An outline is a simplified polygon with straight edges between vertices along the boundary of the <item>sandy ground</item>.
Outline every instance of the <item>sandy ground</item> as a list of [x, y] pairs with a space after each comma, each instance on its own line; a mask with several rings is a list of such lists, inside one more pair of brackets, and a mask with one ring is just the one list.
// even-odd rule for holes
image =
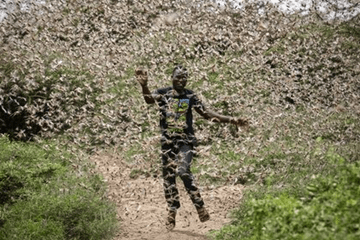
[[200, 186], [202, 195], [204, 199], [206, 206], [211, 216], [210, 220], [204, 223], [200, 222], [194, 206], [187, 194], [180, 178], [177, 178], [177, 183], [180, 193], [180, 201], [182, 205], [178, 212], [176, 220], [176, 226], [173, 231], [168, 232], [165, 227], [165, 220], [167, 213], [166, 208], [166, 204], [163, 192], [161, 176], [157, 178], [140, 176], [139, 178], [135, 179], [130, 178], [131, 166], [122, 160], [119, 156], [107, 154], [100, 154], [92, 157], [96, 165], [97, 171], [103, 175], [108, 183], [108, 196], [110, 200], [116, 203], [117, 209], [117, 216], [120, 223], [120, 227], [118, 235], [113, 240], [151, 240], [155, 239], [160, 240], [203, 240], [208, 239], [209, 231], [220, 229], [223, 225], [232, 221], [229, 217], [230, 210], [236, 207], [241, 199], [243, 186], [239, 185], [233, 185], [217, 187], [212, 187]]

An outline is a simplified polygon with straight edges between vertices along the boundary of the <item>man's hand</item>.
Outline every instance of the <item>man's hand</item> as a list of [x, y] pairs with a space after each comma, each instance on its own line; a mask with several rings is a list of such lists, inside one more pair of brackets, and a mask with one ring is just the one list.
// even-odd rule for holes
[[143, 86], [147, 86], [148, 79], [147, 72], [146, 70], [140, 69], [136, 69], [135, 72], [136, 77], [138, 82]]
[[148, 79], [147, 71], [139, 68], [135, 70], [135, 75], [137, 79], [137, 81], [141, 84], [142, 88], [142, 93], [145, 100], [147, 104], [151, 104], [155, 103], [155, 100], [152, 95], [147, 85]]
[[245, 119], [237, 118], [233, 118], [229, 121], [233, 124], [237, 126], [244, 127], [250, 126], [249, 125], [249, 121]]

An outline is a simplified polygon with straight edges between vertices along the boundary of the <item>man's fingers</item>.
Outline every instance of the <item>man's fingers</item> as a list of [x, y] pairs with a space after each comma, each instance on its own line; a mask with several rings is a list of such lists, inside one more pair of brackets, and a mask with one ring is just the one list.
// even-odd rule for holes
[[138, 69], [135, 70], [135, 75], [137, 80], [142, 86], [146, 86], [147, 84], [148, 79], [147, 78], [147, 71], [143, 69], [138, 68]]
[[239, 122], [240, 126], [245, 126], [249, 125], [249, 124], [248, 120], [244, 119], [239, 119]]
[[136, 69], [135, 72], [136, 75], [139, 76], [147, 76], [147, 71], [142, 69]]
[[237, 118], [239, 119], [235, 119], [233, 123], [238, 126], [247, 126], [249, 125], [249, 121], [245, 119]]

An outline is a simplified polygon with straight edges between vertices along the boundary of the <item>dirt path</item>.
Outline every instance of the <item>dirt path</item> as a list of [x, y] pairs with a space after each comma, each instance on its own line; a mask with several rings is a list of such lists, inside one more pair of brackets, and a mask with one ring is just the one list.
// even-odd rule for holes
[[208, 187], [204, 187], [200, 186], [202, 195], [208, 210], [211, 216], [210, 220], [204, 223], [199, 221], [196, 211], [191, 202], [180, 179], [177, 179], [180, 196], [180, 201], [182, 205], [178, 212], [175, 230], [167, 232], [165, 228], [166, 206], [162, 185], [162, 179], [151, 177], [146, 178], [142, 176], [136, 179], [130, 179], [131, 167], [118, 157], [107, 154], [102, 154], [94, 156], [92, 160], [96, 163], [98, 171], [104, 176], [108, 183], [109, 189], [108, 196], [117, 206], [117, 215], [120, 222], [121, 228], [114, 240], [151, 240], [155, 239], [160, 240], [167, 240], [171, 239], [178, 240], [205, 240], [209, 231], [219, 229], [225, 224], [230, 222], [229, 214], [229, 210], [236, 207], [242, 195], [242, 185], [228, 186], [224, 186], [212, 189]]

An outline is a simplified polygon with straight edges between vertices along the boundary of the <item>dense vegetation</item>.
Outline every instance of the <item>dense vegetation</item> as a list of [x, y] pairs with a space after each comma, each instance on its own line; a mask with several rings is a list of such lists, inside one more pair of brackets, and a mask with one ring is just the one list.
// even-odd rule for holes
[[75, 156], [59, 148], [54, 144], [39, 145], [10, 142], [8, 138], [4, 136], [0, 138], [0, 193], [0, 239], [104, 239], [110, 239], [116, 229], [115, 206], [106, 199], [105, 185], [99, 175], [94, 174], [90, 164], [77, 161]]
[[[199, 144], [193, 170], [203, 184], [243, 184], [248, 186], [239, 211], [234, 214], [235, 223], [216, 234], [219, 239], [244, 238], [255, 239], [281, 238], [286, 231], [291, 239], [310, 239], [335, 233], [334, 237], [355, 238], [359, 228], [352, 223], [358, 220], [358, 203], [352, 195], [358, 196], [356, 186], [360, 146], [359, 104], [360, 100], [360, 38], [359, 15], [345, 22], [338, 19], [328, 20], [314, 9], [307, 15], [281, 13], [270, 5], [263, 5], [266, 14], [260, 14], [258, 6], [250, 3], [239, 10], [231, 7], [219, 8], [211, 3], [179, 1], [83, 1], [79, 0], [33, 8], [30, 13], [17, 11], [1, 24], [0, 73], [0, 132], [8, 134], [10, 139], [41, 142], [50, 138], [74, 150], [83, 150], [90, 154], [102, 148], [113, 148], [130, 164], [134, 164], [133, 178], [141, 174], [158, 176], [158, 121], [155, 108], [145, 105], [134, 77], [136, 67], [148, 68], [150, 79], [150, 89], [170, 85], [169, 73], [177, 62], [187, 66], [191, 73], [188, 84], [211, 109], [223, 114], [248, 118], [252, 124], [246, 129], [238, 129], [233, 126], [216, 124], [196, 118], [195, 123]], [[343, 214], [345, 219], [328, 218]]]
[[360, 235], [360, 225], [359, 227], [360, 215], [358, 209], [360, 206], [359, 200], [360, 194], [359, 186], [360, 180], [360, 162], [350, 163], [346, 163], [344, 158], [343, 158], [331, 152], [326, 154], [327, 168], [326, 174], [322, 171], [316, 171], [312, 177], [305, 185], [297, 186], [293, 189], [279, 189], [275, 191], [272, 189], [261, 190], [254, 193], [248, 193], [239, 210], [233, 212], [235, 221], [230, 225], [225, 227], [214, 235], [214, 239], [358, 239]]

